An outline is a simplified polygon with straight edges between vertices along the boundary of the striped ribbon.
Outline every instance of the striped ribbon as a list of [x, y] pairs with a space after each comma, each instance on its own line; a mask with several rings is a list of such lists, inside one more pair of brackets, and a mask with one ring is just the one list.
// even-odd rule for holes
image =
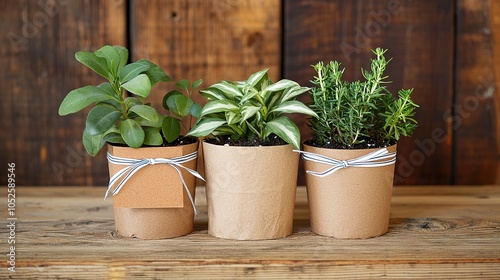
[[[181, 168], [187, 171], [194, 176], [204, 181], [204, 178], [196, 171], [182, 165], [182, 163], [188, 162], [197, 158], [199, 152], [195, 151], [193, 153], [186, 155], [169, 159], [163, 158], [156, 158], [134, 159], [118, 157], [114, 156], [107, 152], [107, 158], [110, 163], [120, 165], [124, 165], [128, 166], [119, 171], [111, 177], [104, 199], [106, 199], [111, 191], [112, 195], [118, 194], [127, 181], [139, 170], [149, 165], [162, 164], [167, 164], [173, 167], [177, 171], [193, 207], [195, 215], [197, 215], [197, 213], [194, 201], [182, 175]], [[118, 183], [117, 187], [113, 189], [111, 187]]]
[[322, 172], [306, 171], [306, 173], [319, 177], [324, 177], [329, 175], [341, 169], [351, 167], [378, 167], [390, 165], [396, 163], [396, 152], [389, 153], [388, 148], [383, 148], [367, 154], [360, 157], [348, 160], [340, 160], [334, 159], [321, 155], [313, 153], [302, 151], [294, 150], [295, 152], [299, 152], [304, 160], [308, 160], [314, 162], [329, 165], [332, 167]]

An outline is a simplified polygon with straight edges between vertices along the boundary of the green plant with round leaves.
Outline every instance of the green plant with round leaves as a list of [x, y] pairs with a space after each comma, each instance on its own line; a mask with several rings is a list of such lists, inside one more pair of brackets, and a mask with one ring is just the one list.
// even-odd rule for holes
[[394, 144], [403, 136], [410, 136], [417, 127], [417, 121], [413, 118], [418, 105], [413, 102], [410, 96], [414, 89], [402, 89], [398, 91], [398, 98], [394, 97], [385, 86], [388, 82], [384, 72], [389, 62], [384, 56], [387, 50], [379, 48], [372, 51], [377, 57], [371, 60], [371, 71], [361, 69], [365, 80], [350, 82], [341, 80], [344, 69], [340, 70], [340, 62], [332, 61], [327, 65], [320, 61], [312, 67], [316, 70], [317, 75], [312, 82], [314, 86], [309, 93], [312, 101], [309, 107], [318, 115], [310, 119], [309, 124], [313, 132], [313, 138], [310, 144], [320, 147], [349, 149], [358, 148], [373, 148], [387, 146]]
[[[129, 53], [126, 48], [119, 46], [110, 46], [106, 45], [94, 52], [79, 51], [75, 55], [76, 60], [108, 80], [97, 86], [89, 85], [70, 91], [60, 105], [58, 113], [62, 116], [77, 112], [93, 104], [93, 108], [88, 112], [85, 128], [83, 132], [83, 143], [86, 150], [93, 157], [99, 152], [106, 142], [137, 148], [144, 146], [160, 146], [175, 141], [181, 131], [176, 129], [173, 118], [160, 114], [150, 104], [145, 102], [151, 92], [151, 88], [160, 82], [169, 82], [173, 80], [158, 66], [147, 60], [140, 60], [127, 64]], [[185, 117], [186, 103], [192, 104], [189, 110], [196, 114], [200, 105], [195, 105], [189, 97], [183, 98], [176, 97], [171, 99], [167, 98], [168, 107], [177, 117]], [[185, 79], [176, 83], [183, 89], [185, 84], [190, 85]], [[195, 82], [196, 86], [200, 85], [202, 80]]]
[[[170, 116], [165, 117], [162, 122], [162, 131], [165, 138], [169, 143], [175, 141], [180, 136], [182, 123], [181, 119], [190, 116], [190, 127], [191, 125], [192, 117], [199, 118], [202, 110], [202, 106], [194, 101], [191, 97], [193, 91], [201, 85], [203, 81], [201, 79], [196, 81], [191, 84], [188, 80], [182, 79], [175, 84], [177, 89], [172, 90], [165, 95], [162, 103], [164, 108], [172, 113], [176, 117]], [[187, 95], [185, 95], [180, 91], [178, 89], [185, 91]]]
[[199, 92], [210, 101], [203, 108], [196, 124], [187, 135], [200, 137], [209, 135], [222, 144], [226, 138], [251, 140], [255, 138], [267, 141], [272, 134], [277, 136], [295, 148], [300, 150], [300, 131], [293, 121], [284, 114], [291, 113], [299, 113], [311, 116], [317, 116], [315, 112], [296, 99], [300, 94], [307, 92], [310, 88], [302, 87], [292, 80], [283, 79], [273, 84], [268, 75], [268, 68], [252, 74], [246, 81], [233, 82], [227, 81], [219, 82]]

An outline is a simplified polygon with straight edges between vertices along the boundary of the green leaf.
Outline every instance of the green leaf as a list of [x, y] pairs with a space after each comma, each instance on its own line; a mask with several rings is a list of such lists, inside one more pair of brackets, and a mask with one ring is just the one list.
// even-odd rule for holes
[[147, 75], [143, 74], [141, 74], [129, 81], [123, 84], [121, 86], [130, 92], [141, 97], [146, 98], [149, 96], [151, 89], [151, 84], [149, 79]]
[[179, 117], [184, 117], [188, 115], [190, 113], [191, 107], [194, 103], [193, 100], [190, 99], [183, 95], [173, 95], [167, 99], [167, 104], [170, 109], [172, 113]]
[[214, 88], [207, 88], [209, 89], [201, 90], [199, 93], [210, 101], [221, 100], [227, 99], [226, 98], [223, 93], [219, 90]]
[[189, 133], [187, 133], [187, 136], [192, 136], [199, 137], [206, 136], [210, 134], [216, 129], [226, 124], [226, 120], [218, 118], [206, 118], [198, 121], [196, 125], [191, 129]]
[[78, 51], [75, 55], [76, 60], [83, 64], [98, 74], [107, 79], [111, 81], [112, 77], [109, 71], [108, 65], [106, 59], [98, 56], [94, 53], [92, 52]]
[[103, 134], [93, 135], [88, 134], [86, 130], [84, 130], [82, 140], [84, 146], [87, 153], [93, 157], [95, 157], [104, 145], [105, 143], [103, 140]]
[[234, 129], [227, 125], [224, 125], [219, 127], [211, 133], [215, 136], [226, 135], [238, 135], [234, 130]]
[[163, 143], [163, 139], [160, 133], [160, 129], [156, 128], [149, 127], [144, 129], [145, 133], [144, 145], [155, 146], [161, 146]]
[[157, 112], [153, 107], [145, 105], [136, 105], [132, 107], [128, 110], [135, 113], [141, 117], [149, 121], [154, 123], [158, 121], [159, 117]]
[[243, 130], [243, 128], [237, 125], [232, 124], [228, 124], [231, 129], [232, 129], [233, 133], [233, 135], [235, 135], [234, 132], [238, 135], [238, 139], [240, 138], [239, 136], [244, 135], [246, 131]]
[[117, 74], [118, 73], [124, 68], [124, 66], [127, 64], [128, 60], [129, 53], [127, 49], [125, 47], [119, 46], [113, 46], [118, 53], [119, 53], [120, 57]]
[[[282, 96], [281, 94], [277, 94], [272, 92], [267, 92], [266, 90], [266, 93], [273, 93], [273, 94], [268, 96], [264, 97], [266, 100], [267, 108], [270, 109], [274, 108], [279, 101], [279, 100]], [[270, 96], [270, 98], [268, 97]]]
[[305, 105], [301, 102], [299, 101], [294, 100], [290, 101], [286, 101], [280, 104], [271, 110], [270, 112], [289, 113], [297, 113], [304, 114], [316, 117], [317, 118], [318, 117], [316, 113], [311, 109]]
[[178, 119], [170, 117], [166, 117], [163, 121], [162, 128], [163, 135], [164, 135], [166, 140], [170, 143], [174, 141], [179, 137], [181, 129], [180, 121]]
[[206, 104], [203, 108], [201, 112], [201, 116], [203, 116], [214, 113], [224, 112], [236, 110], [240, 110], [239, 109], [238, 105], [234, 102], [229, 100], [214, 100], [216, 101], [211, 101]]
[[248, 100], [250, 100], [255, 97], [255, 95], [259, 94], [259, 91], [258, 91], [254, 89], [250, 89], [252, 90], [247, 91], [242, 98], [239, 103], [241, 104], [245, 104]]
[[225, 81], [222, 81], [211, 86], [221, 91], [227, 98], [234, 99], [235, 97], [239, 97], [243, 96], [243, 94], [237, 86], [233, 83]]
[[141, 147], [144, 141], [145, 135], [143, 128], [134, 120], [130, 119], [126, 119], [120, 123], [118, 128], [123, 139], [127, 145], [133, 148], [137, 148]]
[[112, 132], [110, 133], [106, 133], [103, 140], [106, 142], [111, 143], [117, 144], [121, 144], [126, 145], [126, 144], [119, 132]]
[[254, 73], [248, 78], [246, 83], [251, 87], [255, 87], [267, 73], [269, 69], [270, 68], [265, 68], [267, 69], [264, 69], [255, 73]]
[[108, 68], [114, 76], [118, 73], [119, 67], [122, 65], [121, 56], [117, 49], [111, 46], [107, 45], [99, 49], [99, 50], [95, 51], [95, 54], [100, 57], [105, 58], [107, 62]]
[[228, 125], [234, 125], [240, 122], [242, 118], [241, 115], [241, 114], [233, 112], [234, 111], [227, 111], [226, 110], [225, 115]]
[[162, 106], [167, 110], [171, 110], [170, 109], [167, 102], [168, 98], [175, 95], [183, 95], [180, 91], [176, 90], [171, 90], [171, 91], [164, 95], [162, 102]]
[[145, 73], [149, 78], [152, 86], [158, 83], [159, 82], [169, 82], [173, 80], [157, 65], [147, 60], [139, 60], [138, 62], [144, 63], [149, 65], [149, 68]]
[[196, 103], [194, 103], [191, 107], [190, 113], [193, 117], [197, 118], [197, 119], [201, 117], [202, 106], [200, 104]]
[[150, 127], [161, 128], [163, 120], [166, 117], [158, 113], [158, 121], [154, 122], [152, 122], [141, 117], [132, 118], [142, 127]]
[[61, 104], [58, 111], [59, 115], [64, 116], [81, 110], [91, 104], [98, 102], [112, 99], [112, 97], [107, 94], [107, 92], [100, 88], [95, 86], [86, 86], [71, 91], [64, 99]]
[[275, 134], [286, 142], [292, 145], [295, 149], [300, 150], [300, 132], [298, 128], [289, 118], [285, 116], [280, 117], [275, 119], [267, 123], [265, 128], [267, 133], [273, 133]]
[[117, 101], [113, 99], [111, 100], [107, 100], [99, 102], [98, 102], [95, 104], [96, 106], [104, 104], [112, 106], [122, 113], [120, 114], [123, 114], [123, 109], [120, 103]]
[[192, 88], [193, 89], [195, 89], [200, 86], [203, 82], [203, 81], [204, 80], [200, 79], [198, 80], [194, 82], [193, 81]]
[[261, 108], [261, 106], [249, 105], [243, 106], [241, 110], [242, 118], [241, 122], [245, 121], [254, 116]]
[[298, 87], [293, 87], [285, 90], [283, 94], [283, 96], [281, 100], [282, 102], [290, 100], [300, 95], [301, 94], [308, 92], [310, 89], [311, 88], [296, 86]]
[[137, 105], [142, 105], [142, 103], [140, 99], [136, 97], [126, 97], [124, 101], [126, 107], [129, 108], [130, 108]]
[[119, 76], [119, 80], [121, 84], [123, 84], [135, 78], [141, 74], [145, 72], [150, 68], [150, 64], [144, 61], [136, 61], [138, 62], [134, 62], [127, 65], [120, 71]]
[[87, 116], [86, 123], [86, 130], [89, 135], [93, 135], [102, 134], [115, 125], [116, 121], [119, 120], [122, 114], [116, 107], [109, 105], [104, 104], [96, 106], [90, 110]]
[[273, 84], [272, 84], [265, 88], [266, 91], [270, 91], [274, 92], [283, 90], [289, 88], [299, 86], [299, 84], [294, 81], [292, 81], [287, 79], [283, 79], [279, 81]]
[[259, 136], [259, 138], [262, 138], [261, 132], [260, 132], [249, 122], [244, 122], [248, 125], [247, 126], [250, 130], [250, 131], [254, 133], [254, 134]]
[[189, 89], [190, 84], [188, 80], [184, 79], [182, 79], [176, 83], [175, 86], [182, 89], [186, 91], [190, 90]]
[[115, 91], [109, 82], [104, 82], [97, 86], [98, 87], [103, 90], [110, 96], [114, 96], [118, 94]]

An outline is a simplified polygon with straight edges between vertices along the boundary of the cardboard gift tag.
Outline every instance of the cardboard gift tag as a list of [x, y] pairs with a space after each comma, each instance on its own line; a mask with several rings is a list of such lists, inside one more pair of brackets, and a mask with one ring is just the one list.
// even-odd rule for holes
[[[116, 208], [126, 207], [127, 208], [179, 208], [184, 207], [184, 200], [185, 190], [178, 172], [175, 168], [168, 164], [149, 164], [139, 170], [131, 176], [120, 191], [113, 196], [114, 206]], [[128, 147], [123, 147], [108, 145], [108, 152], [112, 155], [117, 157], [133, 159], [160, 158], [170, 159], [192, 153], [196, 151], [198, 147], [198, 143], [173, 147], [147, 147], [136, 149]], [[196, 181], [194, 176], [184, 169], [180, 168], [184, 180], [188, 186], [194, 185]], [[127, 166], [109, 163], [109, 167], [110, 177]], [[195, 170], [197, 162], [196, 158], [188, 162], [182, 163], [183, 166]]]

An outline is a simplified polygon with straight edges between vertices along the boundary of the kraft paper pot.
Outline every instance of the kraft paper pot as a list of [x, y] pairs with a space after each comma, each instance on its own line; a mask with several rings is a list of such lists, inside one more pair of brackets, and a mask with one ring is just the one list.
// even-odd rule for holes
[[221, 238], [244, 240], [274, 239], [285, 237], [291, 234], [293, 229], [293, 213], [295, 201], [299, 156], [290, 145], [250, 147], [214, 145], [203, 141], [204, 160], [208, 210], [208, 231], [210, 235]]
[[[374, 167], [349, 167], [340, 169], [325, 177], [319, 177], [306, 173], [306, 184], [310, 215], [311, 230], [318, 234], [343, 239], [357, 239], [368, 238], [383, 235], [388, 231], [395, 163], [386, 166]], [[304, 151], [321, 155], [338, 160], [347, 160], [360, 157], [380, 149], [341, 150], [320, 148], [304, 145]], [[304, 160], [305, 171], [321, 172], [331, 167], [330, 165]], [[388, 152], [395, 152], [398, 146], [394, 145], [387, 148]]]
[[[130, 177], [119, 192], [113, 196], [116, 233], [126, 237], [135, 237], [143, 239], [158, 239], [178, 237], [191, 233], [193, 229], [194, 210], [190, 199], [182, 183], [178, 171], [168, 164], [150, 164], [142, 168]], [[197, 151], [199, 142], [173, 147], [145, 147], [136, 149], [128, 147], [123, 147], [108, 145], [108, 152], [113, 156], [131, 159], [156, 159], [161, 158], [170, 159], [191, 154]], [[196, 182], [195, 177], [186, 170], [179, 168], [194, 202]], [[127, 166], [114, 164], [110, 162], [109, 167], [110, 177]], [[196, 171], [197, 158], [181, 164]]]

